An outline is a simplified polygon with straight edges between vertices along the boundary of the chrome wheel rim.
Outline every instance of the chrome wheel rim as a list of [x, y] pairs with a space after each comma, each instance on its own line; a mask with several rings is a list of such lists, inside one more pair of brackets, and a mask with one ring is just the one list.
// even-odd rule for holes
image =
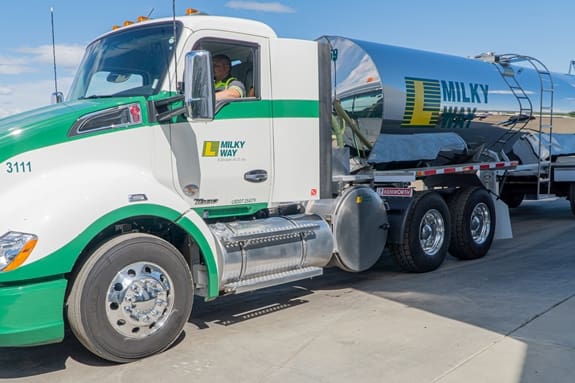
[[426, 212], [421, 221], [419, 232], [419, 239], [421, 247], [426, 254], [431, 256], [437, 254], [440, 250], [444, 242], [445, 232], [445, 223], [443, 217], [439, 211], [435, 209], [431, 209]]
[[473, 241], [477, 244], [482, 244], [488, 239], [491, 228], [491, 217], [490, 212], [488, 206], [484, 203], [479, 203], [474, 207], [471, 217], [470, 224], [471, 234]]
[[163, 327], [172, 312], [174, 304], [174, 293], [172, 289], [173, 283], [169, 275], [159, 266], [153, 263], [145, 262], [139, 262], [124, 266], [114, 277], [108, 288], [108, 293], [106, 301], [106, 315], [109, 322], [114, 329], [125, 337], [139, 339], [149, 336]]

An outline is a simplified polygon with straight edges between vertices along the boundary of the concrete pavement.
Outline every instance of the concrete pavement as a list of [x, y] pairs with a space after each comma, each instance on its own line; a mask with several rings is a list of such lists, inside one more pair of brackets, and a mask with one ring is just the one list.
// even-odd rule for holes
[[512, 213], [515, 239], [497, 242], [487, 257], [476, 261], [462, 262], [451, 258], [437, 271], [425, 274], [407, 274], [399, 272], [388, 256], [367, 273], [351, 274], [332, 269], [321, 278], [236, 296], [224, 297], [210, 303], [196, 302], [193, 314], [183, 336], [174, 347], [160, 355], [127, 365], [114, 365], [100, 360], [85, 351], [70, 336], [63, 344], [21, 349], [0, 349], [0, 379], [21, 382], [262, 382], [334, 383], [345, 382], [502, 382], [573, 382], [575, 369], [575, 331], [571, 331], [575, 310], [575, 220], [566, 201], [550, 202], [526, 202]]

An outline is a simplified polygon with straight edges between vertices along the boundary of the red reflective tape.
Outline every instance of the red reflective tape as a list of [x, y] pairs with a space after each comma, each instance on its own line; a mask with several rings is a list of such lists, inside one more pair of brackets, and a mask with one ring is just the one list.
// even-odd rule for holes
[[451, 174], [463, 172], [470, 172], [478, 170], [486, 170], [500, 168], [517, 166], [519, 162], [517, 161], [510, 161], [508, 162], [485, 163], [455, 167], [451, 167], [436, 169], [424, 170], [416, 171], [416, 176], [420, 177], [424, 176], [428, 176], [446, 174]]

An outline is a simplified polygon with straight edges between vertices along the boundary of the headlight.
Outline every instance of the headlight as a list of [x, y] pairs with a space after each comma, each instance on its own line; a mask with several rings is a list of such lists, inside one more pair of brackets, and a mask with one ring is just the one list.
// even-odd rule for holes
[[38, 239], [36, 235], [17, 232], [8, 232], [1, 236], [0, 237], [0, 271], [8, 271], [13, 270], [20, 266], [28, 257], [30, 255], [36, 244]]

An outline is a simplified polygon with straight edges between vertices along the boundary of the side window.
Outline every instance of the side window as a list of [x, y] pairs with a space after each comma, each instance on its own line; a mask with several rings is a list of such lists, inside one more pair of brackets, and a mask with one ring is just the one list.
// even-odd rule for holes
[[221, 39], [204, 39], [199, 41], [193, 49], [202, 49], [211, 52], [213, 60], [216, 89], [216, 98], [218, 98], [218, 93], [230, 88], [241, 89], [242, 98], [250, 98], [259, 97], [259, 74], [256, 69], [259, 68], [259, 50], [257, 45], [244, 42], [223, 40]]

